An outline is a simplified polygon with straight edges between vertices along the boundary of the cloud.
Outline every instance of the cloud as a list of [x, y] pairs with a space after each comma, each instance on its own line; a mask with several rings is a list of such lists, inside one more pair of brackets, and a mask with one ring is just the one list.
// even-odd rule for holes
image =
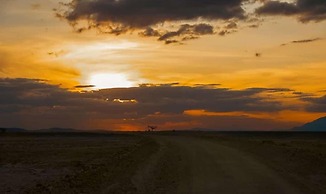
[[326, 95], [319, 97], [311, 97], [307, 96], [309, 97], [304, 96], [303, 95], [302, 100], [307, 102], [309, 103], [306, 108], [307, 111], [316, 112], [325, 112], [326, 114]]
[[235, 30], [230, 30], [226, 28], [226, 31], [225, 29], [220, 31], [218, 34], [218, 35], [223, 36], [227, 35], [228, 34], [234, 33], [237, 31]]
[[138, 34], [145, 37], [154, 37], [161, 36], [159, 31], [156, 30], [150, 27], [148, 27], [143, 31]]
[[[88, 30], [95, 29], [102, 33], [118, 35], [129, 32], [131, 33], [135, 32], [144, 37], [158, 37], [158, 41], [163, 41], [167, 44], [176, 43], [200, 38], [201, 36], [215, 34], [222, 36], [232, 33], [237, 32], [237, 29], [242, 29], [241, 24], [245, 23], [250, 28], [257, 28], [263, 23], [261, 15], [275, 15], [292, 16], [296, 17], [302, 22], [317, 21], [321, 21], [326, 19], [326, 2], [323, 0], [299, 0], [291, 1], [269, 0], [204, 0], [200, 1], [196, 0], [141, 0], [137, 1], [133, 0], [71, 0], [71, 3], [61, 3], [61, 7], [55, 9], [57, 17], [66, 21], [72, 26], [76, 32], [81, 33]], [[263, 5], [254, 10], [256, 14], [251, 13], [250, 7], [255, 7], [257, 1]], [[216, 27], [217, 22], [227, 23], [227, 25], [220, 27]], [[183, 29], [188, 27], [188, 31]]]
[[66, 4], [70, 9], [62, 15], [69, 21], [74, 23], [85, 19], [97, 25], [102, 25], [111, 26], [114, 30], [118, 25], [123, 28], [142, 29], [146, 28], [150, 26], [170, 21], [191, 20], [202, 18], [210, 20], [215, 19], [245, 18], [244, 11], [241, 7], [242, 0], [213, 0], [215, 1], [207, 0], [203, 1], [191, 0], [173, 0], [169, 1], [161, 0], [142, 0], [138, 1], [130, 0], [122, 0], [118, 1], [114, 0], [74, 0], [70, 3]]
[[[292, 90], [281, 88], [250, 88], [242, 90], [234, 90], [226, 88], [218, 88], [217, 85], [207, 85], [181, 86], [175, 83], [171, 84], [145, 84], [138, 87], [126, 88], [116, 88], [80, 93], [61, 88], [57, 85], [53, 85], [47, 84], [44, 80], [32, 79], [5, 79], [0, 79], [0, 88], [1, 92], [0, 101], [0, 123], [5, 123], [15, 125], [21, 127], [50, 127], [57, 126], [81, 128], [89, 127], [90, 128], [99, 120], [105, 122], [105, 126], [111, 127], [116, 126], [121, 126], [126, 122], [134, 122], [138, 125], [143, 123], [158, 122], [162, 124], [171, 123], [170, 115], [192, 120], [196, 123], [200, 122], [201, 117], [192, 117], [183, 113], [189, 110], [204, 110], [210, 112], [271, 112], [275, 112], [286, 109], [293, 109], [293, 107], [287, 107], [280, 102], [269, 97], [264, 97], [264, 93], [274, 93], [293, 92]], [[33, 122], [36, 118], [38, 122]]]
[[170, 44], [177, 43], [181, 43], [179, 41], [175, 40], [165, 40], [165, 44]]
[[204, 35], [214, 34], [214, 27], [209, 24], [203, 23], [198, 23], [200, 24], [189, 25], [191, 24], [186, 24], [180, 25], [179, 29], [175, 31], [170, 31], [160, 32], [150, 27], [148, 27], [143, 31], [142, 31], [138, 34], [145, 37], [158, 37], [159, 42], [160, 41], [164, 41], [166, 45], [167, 44], [178, 43], [199, 38], [199, 36]]
[[292, 3], [277, 1], [264, 1], [264, 4], [256, 10], [256, 13], [262, 15], [275, 15], [294, 16], [298, 17], [299, 21], [303, 22], [308, 22], [313, 21], [317, 22], [322, 21], [326, 19], [326, 1], [322, 0], [297, 0]]
[[94, 85], [79, 85], [75, 86], [75, 88], [92, 88], [96, 86]]
[[191, 25], [187, 24], [181, 25], [179, 29], [177, 31], [173, 31], [167, 32], [159, 37], [158, 40], [161, 41], [165, 41], [165, 42], [167, 45], [169, 41], [171, 44], [171, 41], [180, 42], [174, 39], [180, 37], [181, 41], [184, 41], [194, 39], [202, 35], [214, 34], [214, 27], [208, 24], [202, 23], [201, 24]]
[[292, 43], [305, 43], [317, 41], [322, 39], [318, 38], [314, 38], [316, 39], [308, 39], [300, 40], [292, 41]]
[[[162, 0], [141, 0], [137, 1], [131, 0], [73, 0], [69, 3], [60, 3], [64, 8], [55, 9], [57, 17], [66, 20], [75, 28], [76, 32], [82, 32], [91, 29], [96, 29], [103, 33], [119, 35], [131, 31], [137, 30], [141, 31], [139, 34], [146, 37], [151, 36], [160, 36], [163, 40], [165, 34], [176, 36], [180, 35], [180, 30], [188, 25], [192, 32], [198, 35], [204, 35], [213, 34], [213, 27], [209, 24], [189, 24], [200, 19], [208, 22], [220, 20], [239, 19], [245, 19], [246, 15], [242, 5], [243, 0], [206, 0], [202, 1], [194, 0], [172, 0], [168, 1]], [[185, 23], [176, 31], [164, 29], [166, 32], [164, 34], [158, 30], [158, 26], [167, 23], [179, 23]], [[193, 39], [182, 37], [181, 41]], [[78, 25], [86, 22], [86, 25], [82, 26]], [[167, 42], [174, 42], [172, 39]]]
[[252, 24], [247, 27], [251, 28], [257, 28], [261, 25], [259, 24]]
[[228, 23], [225, 27], [225, 29], [236, 29], [238, 27], [237, 24], [238, 23], [232, 22]]
[[221, 36], [223, 36], [229, 33], [228, 31], [224, 30], [220, 31], [218, 34]]
[[274, 1], [266, 1], [264, 5], [256, 10], [256, 11], [258, 14], [275, 15], [293, 15], [298, 13], [298, 10], [295, 4], [286, 2]]
[[304, 43], [308, 43], [318, 41], [323, 39], [320, 38], [316, 38], [312, 39], [308, 39], [298, 40], [292, 41], [289, 43], [285, 43], [280, 45], [283, 46], [285, 46], [292, 43], [296, 44], [300, 43], [298, 44]]

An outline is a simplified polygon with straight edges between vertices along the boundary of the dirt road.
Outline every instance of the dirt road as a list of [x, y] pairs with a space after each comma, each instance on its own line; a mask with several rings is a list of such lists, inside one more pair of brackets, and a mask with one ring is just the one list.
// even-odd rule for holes
[[[199, 138], [179, 136], [158, 136], [153, 137], [161, 146], [160, 151], [150, 158], [147, 163], [134, 178], [134, 181], [141, 194], [145, 187], [157, 187], [154, 185], [150, 185], [149, 182], [153, 182], [155, 174], [161, 172], [161, 174], [156, 174], [156, 180], [161, 183], [161, 189], [152, 188], [151, 192], [162, 193], [199, 194], [203, 193], [222, 194], [283, 194], [297, 194], [301, 193], [296, 187], [292, 185], [263, 164], [259, 162], [247, 154], [232, 148], [224, 146], [216, 142]], [[170, 175], [162, 175], [163, 168], [166, 168], [165, 173], [170, 173]], [[166, 160], [170, 158], [170, 162], [162, 162], [162, 160]], [[161, 180], [165, 178], [170, 180]], [[165, 191], [164, 188], [170, 188]]]

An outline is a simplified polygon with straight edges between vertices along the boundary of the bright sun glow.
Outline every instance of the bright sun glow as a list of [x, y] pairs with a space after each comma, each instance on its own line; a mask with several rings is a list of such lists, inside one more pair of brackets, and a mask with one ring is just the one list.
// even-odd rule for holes
[[134, 83], [128, 80], [127, 76], [123, 74], [117, 73], [104, 73], [102, 74], [95, 74], [90, 77], [90, 84], [96, 86], [94, 87], [98, 89], [111, 88], [125, 88], [134, 86]]

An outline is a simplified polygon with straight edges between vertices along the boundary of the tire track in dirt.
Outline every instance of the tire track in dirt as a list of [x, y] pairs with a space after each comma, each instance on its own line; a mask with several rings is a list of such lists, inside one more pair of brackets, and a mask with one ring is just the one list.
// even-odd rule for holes
[[[218, 144], [218, 142], [213, 142], [203, 139], [191, 137], [173, 136], [152, 136], [159, 143], [160, 147], [159, 151], [150, 158], [146, 164], [140, 168], [138, 172], [132, 180], [140, 193], [150, 193], [150, 191], [155, 191], [155, 179], [159, 178], [155, 173], [168, 166], [161, 166], [161, 160], [167, 157], [166, 153], [172, 153], [167, 151], [175, 150], [178, 155], [177, 158], [174, 154], [175, 161], [168, 163], [174, 166], [174, 170], [170, 170], [171, 175], [166, 177], [176, 177], [176, 182], [174, 186], [166, 185], [167, 189], [165, 193], [196, 194], [206, 193], [235, 194], [300, 194], [301, 192], [294, 186], [289, 183], [265, 165], [259, 162], [245, 153], [235, 149]], [[164, 193], [162, 184], [160, 193]]]

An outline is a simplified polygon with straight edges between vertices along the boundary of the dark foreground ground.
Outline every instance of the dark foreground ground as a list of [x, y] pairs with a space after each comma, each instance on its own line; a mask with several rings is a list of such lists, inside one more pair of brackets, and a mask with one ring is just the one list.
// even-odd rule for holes
[[218, 132], [159, 132], [155, 133], [117, 133], [107, 134], [73, 133], [50, 134], [38, 133], [0, 134], [0, 193], [163, 193], [190, 193], [197, 194], [204, 193], [247, 194], [264, 193], [268, 194], [317, 193], [326, 193], [326, 133], [293, 133], [275, 132], [271, 133], [239, 132], [228, 133]]

